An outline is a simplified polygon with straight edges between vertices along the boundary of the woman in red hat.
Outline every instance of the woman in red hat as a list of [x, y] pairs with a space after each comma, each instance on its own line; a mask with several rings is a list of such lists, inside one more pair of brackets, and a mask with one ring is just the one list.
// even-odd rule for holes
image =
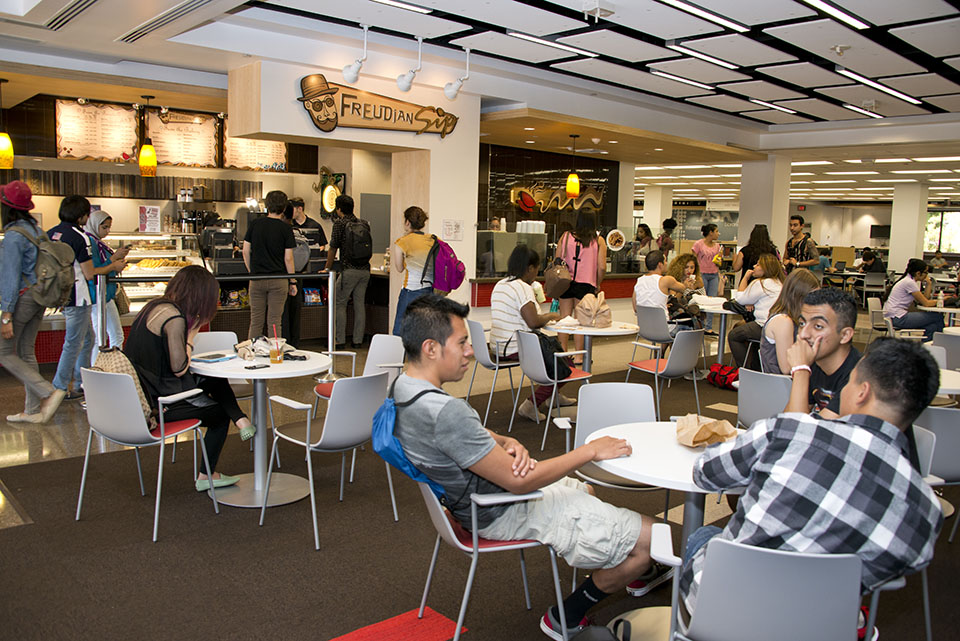
[[30, 187], [21, 181], [14, 181], [0, 187], [0, 221], [3, 225], [4, 237], [0, 254], [0, 364], [25, 385], [25, 412], [6, 416], [9, 422], [43, 423], [50, 420], [65, 396], [65, 392], [58, 390], [40, 375], [35, 355], [36, 337], [45, 308], [34, 300], [28, 290], [35, 282], [35, 268], [38, 252], [37, 242], [43, 233], [30, 213], [34, 206]]

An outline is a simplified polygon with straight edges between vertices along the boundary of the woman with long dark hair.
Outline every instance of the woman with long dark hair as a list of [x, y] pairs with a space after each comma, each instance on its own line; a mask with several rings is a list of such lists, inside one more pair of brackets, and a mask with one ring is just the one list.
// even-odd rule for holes
[[763, 324], [759, 349], [763, 372], [777, 374], [789, 372], [790, 368], [787, 357], [787, 351], [795, 342], [804, 297], [810, 292], [820, 288], [820, 281], [814, 273], [804, 268], [800, 268], [792, 271], [784, 281], [779, 296], [769, 310], [767, 321]]
[[393, 334], [400, 336], [402, 318], [409, 303], [423, 295], [434, 292], [430, 280], [426, 261], [434, 243], [433, 236], [425, 234], [423, 229], [428, 218], [427, 212], [417, 206], [410, 206], [404, 212], [404, 235], [395, 241], [391, 257], [392, 269], [398, 273], [406, 272], [399, 296], [393, 330]]
[[734, 259], [733, 266], [733, 272], [741, 271], [741, 279], [745, 276], [746, 272], [754, 266], [761, 255], [766, 254], [773, 254], [779, 258], [779, 251], [771, 239], [766, 224], [755, 224], [751, 232], [748, 243], [740, 249]]
[[[596, 215], [593, 211], [582, 209], [578, 212], [575, 229], [571, 232], [564, 232], [558, 243], [557, 254], [566, 264], [573, 279], [566, 292], [559, 297], [559, 310], [562, 318], [571, 315], [574, 308], [586, 294], [595, 294], [603, 279], [606, 268], [606, 243], [597, 231]], [[569, 335], [561, 333], [558, 336], [563, 350], [567, 349]], [[575, 340], [576, 350], [583, 350], [583, 335], [576, 335]], [[574, 361], [578, 366], [583, 363], [581, 358]]]
[[754, 319], [737, 326], [728, 335], [730, 350], [739, 368], [745, 365], [759, 364], [759, 354], [754, 354], [755, 360], [751, 359], [752, 363], [745, 363], [749, 340], [761, 340], [763, 326], [768, 319], [770, 310], [779, 297], [786, 276], [780, 261], [774, 254], [768, 253], [760, 256], [754, 267], [746, 272], [733, 296], [734, 300], [742, 305], [753, 308]]
[[232, 420], [237, 425], [242, 439], [247, 440], [255, 434], [255, 428], [240, 408], [227, 379], [195, 377], [189, 371], [194, 339], [202, 326], [208, 324], [216, 314], [219, 297], [219, 285], [212, 274], [198, 264], [182, 268], [169, 282], [163, 297], [152, 300], [141, 310], [131, 327], [124, 352], [136, 369], [143, 389], [152, 407], [157, 408], [157, 397], [178, 393], [199, 387], [206, 393], [167, 406], [165, 422], [194, 418], [200, 420], [207, 429], [204, 439], [210, 462], [210, 470], [202, 467], [196, 483], [197, 492], [209, 490], [211, 476], [215, 488], [236, 484], [237, 478], [214, 472]]
[[933, 291], [933, 283], [929, 276], [929, 268], [926, 262], [917, 258], [911, 258], [908, 262], [904, 274], [894, 285], [883, 307], [883, 317], [891, 320], [893, 327], [897, 329], [923, 329], [925, 333], [924, 341], [931, 341], [934, 333], [944, 331], [944, 317], [942, 313], [926, 311], [909, 311], [911, 304], [926, 306], [936, 306], [936, 301], [931, 298]]

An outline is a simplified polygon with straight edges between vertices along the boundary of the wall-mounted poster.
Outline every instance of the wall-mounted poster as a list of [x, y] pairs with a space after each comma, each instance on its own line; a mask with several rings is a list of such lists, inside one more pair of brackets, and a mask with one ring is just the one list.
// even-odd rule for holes
[[287, 145], [283, 142], [229, 137], [228, 119], [224, 119], [225, 133], [225, 167], [237, 169], [251, 169], [263, 171], [285, 172], [287, 167]]
[[136, 158], [137, 150], [137, 120], [136, 111], [128, 106], [87, 103], [83, 104], [70, 100], [56, 100], [56, 138], [58, 158], [122, 162]]
[[164, 114], [151, 110], [148, 114], [148, 134], [156, 151], [158, 164], [200, 167], [216, 167], [217, 131], [217, 118], [211, 114], [168, 111]]

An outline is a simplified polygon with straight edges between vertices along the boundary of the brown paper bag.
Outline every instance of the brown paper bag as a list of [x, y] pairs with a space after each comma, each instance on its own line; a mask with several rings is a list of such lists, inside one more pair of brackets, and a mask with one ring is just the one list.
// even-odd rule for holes
[[688, 414], [679, 418], [677, 422], [677, 439], [680, 444], [690, 447], [698, 447], [726, 441], [736, 436], [737, 430], [726, 420], [717, 420], [695, 414]]
[[612, 311], [605, 301], [605, 296], [602, 291], [598, 295], [588, 294], [582, 298], [574, 310], [574, 316], [581, 326], [588, 327], [604, 328], [612, 326]]

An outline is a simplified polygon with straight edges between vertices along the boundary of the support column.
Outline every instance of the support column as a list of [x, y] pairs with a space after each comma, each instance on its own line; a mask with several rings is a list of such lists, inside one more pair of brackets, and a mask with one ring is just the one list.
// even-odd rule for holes
[[[403, 212], [411, 203], [415, 203], [430, 214], [430, 183], [431, 151], [404, 151], [392, 153], [391, 174], [391, 199], [390, 230], [391, 246], [392, 241], [404, 235]], [[390, 291], [388, 333], [392, 331], [399, 293], [402, 286], [403, 274], [390, 270]], [[441, 216], [437, 215], [435, 221], [432, 215], [424, 232], [440, 235]]]
[[772, 155], [765, 160], [743, 162], [741, 173], [740, 209], [738, 227], [738, 242], [741, 246], [748, 241], [750, 234], [756, 224], [766, 224], [772, 241], [783, 251], [783, 245], [789, 234], [788, 228], [789, 218], [789, 198], [791, 163], [791, 157]]
[[890, 245], [887, 268], [902, 272], [910, 258], [922, 258], [924, 231], [926, 226], [928, 189], [927, 185], [919, 183], [909, 183], [895, 185], [892, 208]]
[[627, 241], [631, 240], [636, 230], [633, 223], [635, 179], [635, 164], [631, 163], [621, 162], [619, 165], [619, 175], [617, 201], [617, 227], [631, 231], [627, 235]]
[[673, 191], [671, 187], [647, 186], [644, 191], [644, 203], [643, 222], [649, 226], [654, 237], [658, 236], [662, 227], [662, 221], [672, 216], [673, 202]]

